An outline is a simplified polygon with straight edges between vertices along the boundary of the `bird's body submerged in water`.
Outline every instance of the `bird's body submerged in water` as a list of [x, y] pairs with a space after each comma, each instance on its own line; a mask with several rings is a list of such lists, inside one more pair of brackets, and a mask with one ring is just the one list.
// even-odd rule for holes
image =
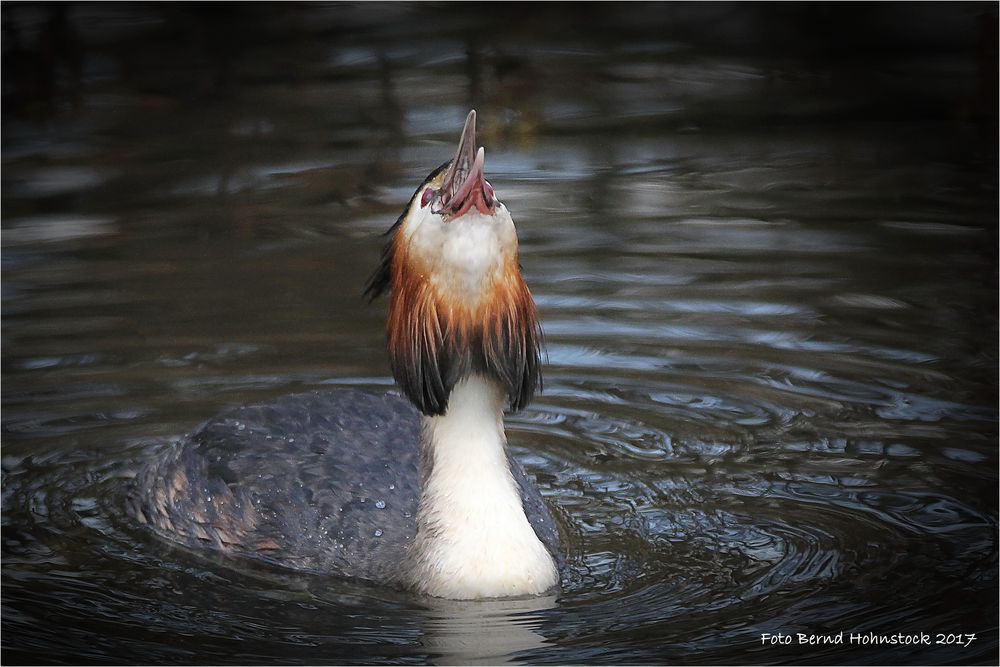
[[469, 114], [455, 159], [432, 172], [416, 191], [394, 227], [379, 267], [367, 287], [372, 298], [389, 291], [387, 334], [391, 370], [406, 398], [347, 390], [291, 396], [265, 405], [242, 407], [212, 420], [166, 455], [139, 471], [128, 497], [129, 512], [159, 535], [176, 542], [296, 568], [400, 586], [444, 598], [478, 598], [541, 594], [557, 585], [558, 533], [538, 492], [506, 447], [503, 408], [522, 409], [531, 399], [539, 380], [540, 335], [533, 299], [520, 273], [516, 233], [510, 216], [483, 175], [484, 150], [475, 151], [475, 112]]

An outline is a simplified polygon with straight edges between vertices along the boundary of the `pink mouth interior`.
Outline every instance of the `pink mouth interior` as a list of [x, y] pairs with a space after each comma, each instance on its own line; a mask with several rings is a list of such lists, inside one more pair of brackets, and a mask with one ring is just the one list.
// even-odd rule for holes
[[485, 180], [484, 173], [485, 152], [483, 147], [474, 152], [476, 112], [473, 110], [468, 114], [456, 154], [445, 176], [441, 191], [441, 212], [452, 218], [461, 216], [474, 208], [482, 214], [491, 214], [495, 211], [497, 204], [492, 186]]
[[485, 152], [481, 147], [477, 152], [475, 158], [467, 176], [459, 188], [449, 200], [448, 208], [453, 216], [459, 216], [463, 215], [474, 207], [480, 212], [486, 214], [491, 213], [495, 205], [492, 188], [484, 177], [484, 166]]

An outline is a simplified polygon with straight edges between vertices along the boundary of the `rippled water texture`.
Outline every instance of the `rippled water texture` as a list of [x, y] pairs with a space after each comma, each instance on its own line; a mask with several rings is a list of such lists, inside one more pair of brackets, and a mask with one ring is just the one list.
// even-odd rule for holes
[[[275, 663], [997, 663], [997, 215], [996, 18], [994, 5], [406, 6], [26, 6], [3, 3], [3, 319], [3, 662]], [[121, 493], [129, 473], [225, 407], [333, 384], [390, 389], [382, 335], [383, 303], [367, 306], [360, 294], [388, 228], [423, 175], [450, 156], [465, 112], [478, 108], [489, 177], [519, 225], [524, 271], [540, 306], [548, 346], [544, 392], [527, 411], [509, 418], [511, 444], [550, 502], [565, 538], [567, 562], [559, 595], [533, 600], [455, 603], [213, 559], [158, 544], [125, 517]], [[851, 645], [850, 633], [883, 637], [924, 633], [931, 645]], [[803, 645], [796, 634], [838, 636], [845, 644]], [[795, 639], [788, 645], [761, 644], [763, 632]]]

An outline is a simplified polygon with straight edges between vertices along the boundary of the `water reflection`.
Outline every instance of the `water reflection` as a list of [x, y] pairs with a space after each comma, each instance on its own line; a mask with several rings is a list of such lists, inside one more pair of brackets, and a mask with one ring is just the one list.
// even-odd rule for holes
[[550, 595], [535, 598], [485, 601], [454, 601], [435, 599], [427, 601], [428, 609], [424, 618], [424, 636], [420, 644], [429, 652], [429, 659], [434, 664], [448, 665], [485, 664], [519, 664], [519, 655], [531, 650], [541, 649], [552, 643], [538, 631], [544, 620], [544, 615], [538, 613], [556, 607], [556, 596]]

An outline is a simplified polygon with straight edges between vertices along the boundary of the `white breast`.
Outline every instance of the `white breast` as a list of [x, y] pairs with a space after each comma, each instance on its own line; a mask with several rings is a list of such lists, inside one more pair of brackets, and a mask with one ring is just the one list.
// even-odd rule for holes
[[558, 584], [558, 573], [552, 557], [537, 537], [524, 512], [520, 495], [507, 463], [502, 415], [503, 393], [495, 382], [474, 375], [458, 384], [452, 393], [447, 415], [425, 419], [424, 426], [432, 460], [421, 496], [411, 584], [416, 589], [435, 596], [462, 599], [514, 596], [543, 593]]

